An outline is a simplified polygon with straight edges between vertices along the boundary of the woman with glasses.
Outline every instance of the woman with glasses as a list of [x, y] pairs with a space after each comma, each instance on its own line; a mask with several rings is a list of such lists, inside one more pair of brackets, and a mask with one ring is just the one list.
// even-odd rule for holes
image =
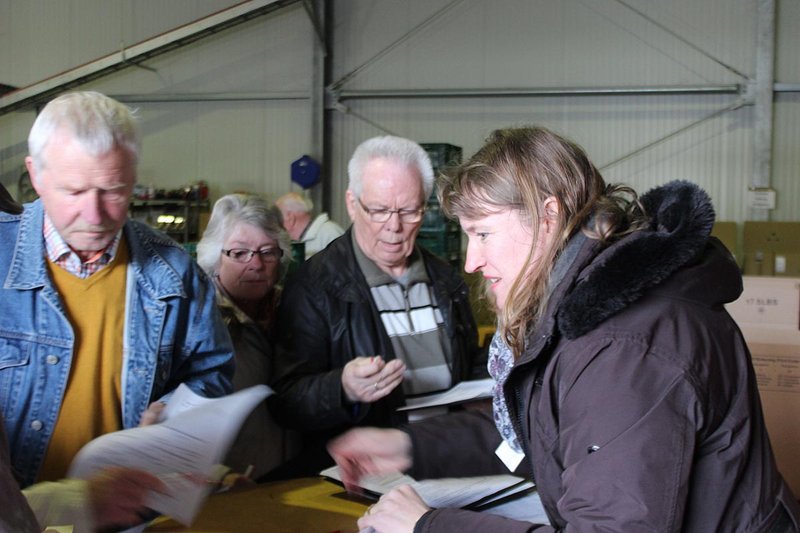
[[[216, 285], [218, 306], [230, 332], [234, 345], [236, 369], [233, 380], [234, 390], [240, 390], [256, 384], [268, 384], [273, 349], [272, 333], [275, 313], [280, 296], [279, 283], [291, 259], [290, 240], [281, 223], [280, 212], [255, 195], [231, 194], [220, 198], [215, 204], [206, 230], [197, 247], [197, 259], [199, 264], [213, 279]], [[272, 420], [264, 402], [247, 419], [226, 460], [226, 465], [236, 472], [247, 472], [256, 480], [284, 462], [289, 456], [286, 441], [291, 437]]]

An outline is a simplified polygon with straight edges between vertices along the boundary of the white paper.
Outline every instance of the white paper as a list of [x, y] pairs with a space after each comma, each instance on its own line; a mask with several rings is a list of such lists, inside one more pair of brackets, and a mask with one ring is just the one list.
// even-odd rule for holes
[[198, 396], [182, 383], [170, 399], [163, 421], [159, 424], [122, 430], [104, 435], [86, 444], [74, 458], [67, 476], [86, 479], [99, 470], [111, 466], [121, 466], [145, 470], [159, 477], [167, 487], [167, 494], [151, 493], [145, 502], [148, 507], [185, 525], [190, 525], [212, 488], [209, 483], [198, 483], [197, 479], [204, 480], [213, 479], [219, 470], [215, 467], [224, 457], [238, 433], [242, 424], [251, 411], [273, 391], [265, 385], [257, 385], [224, 397], [209, 399]]
[[397, 409], [401, 411], [438, 406], [443, 406], [456, 404], [478, 399], [488, 398], [492, 397], [492, 389], [494, 382], [492, 378], [488, 378], [480, 380], [463, 381], [447, 391], [420, 397], [407, 399], [406, 405]]

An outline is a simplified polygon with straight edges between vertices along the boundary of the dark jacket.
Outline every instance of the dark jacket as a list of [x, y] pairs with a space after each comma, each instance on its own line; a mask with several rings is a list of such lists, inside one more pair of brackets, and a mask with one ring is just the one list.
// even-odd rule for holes
[[[781, 519], [799, 522], [798, 506], [775, 466], [764, 423], [752, 363], [741, 332], [723, 307], [741, 294], [741, 276], [731, 256], [710, 233], [714, 215], [709, 198], [695, 186], [680, 181], [651, 191], [641, 199], [653, 219], [651, 228], [626, 237], [606, 249], [579, 234], [568, 247], [576, 252], [552, 292], [547, 313], [536, 327], [503, 390], [551, 525], [535, 525], [456, 510], [435, 510], [421, 518], [416, 531], [601, 531], [766, 532]], [[501, 441], [489, 418], [444, 417], [434, 428], [424, 423], [409, 427], [414, 444], [415, 477], [453, 475], [460, 465], [468, 464], [474, 474], [501, 469], [491, 452]], [[439, 441], [445, 431], [449, 442], [476, 442], [476, 448], [455, 458], [453, 449]]]
[[[352, 244], [351, 229], [325, 249], [302, 264], [286, 283], [277, 319], [276, 331], [278, 343], [274, 373], [276, 379], [273, 385], [279, 396], [271, 406], [280, 423], [306, 433], [306, 439], [323, 441], [356, 425], [395, 426], [401, 421], [394, 409], [405, 404], [402, 387], [397, 387], [391, 394], [375, 403], [351, 405], [345, 401], [341, 383], [342, 370], [346, 363], [359, 356], [381, 355], [387, 361], [395, 358], [391, 340], [386, 333], [364, 277], [357, 263]], [[477, 343], [477, 332], [470, 305], [468, 289], [464, 281], [452, 267], [418, 246], [426, 266], [452, 347], [451, 368], [453, 384], [485, 372], [485, 365], [481, 365]]]

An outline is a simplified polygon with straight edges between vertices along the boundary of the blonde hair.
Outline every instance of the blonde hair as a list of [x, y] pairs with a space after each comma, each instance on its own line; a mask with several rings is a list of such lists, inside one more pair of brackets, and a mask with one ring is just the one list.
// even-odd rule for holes
[[[483, 147], [465, 163], [449, 174], [440, 177], [439, 198], [443, 211], [450, 217], [478, 218], [509, 209], [516, 210], [522, 220], [528, 222], [533, 235], [532, 242], [537, 242], [540, 223], [545, 214], [540, 211], [546, 199], [554, 197], [558, 204], [557, 214], [547, 214], [553, 223], [556, 237], [549, 248], [541, 251], [541, 260], [533, 264], [534, 246], [527, 251], [530, 267], [514, 280], [503, 308], [498, 310], [499, 331], [516, 356], [521, 354], [527, 334], [544, 312], [547, 302], [551, 269], [569, 239], [581, 228], [588, 236], [608, 243], [622, 235], [641, 227], [644, 215], [635, 193], [627, 187], [606, 185], [601, 175], [580, 146], [542, 127], [522, 127], [496, 130], [490, 136]], [[591, 217], [594, 221], [591, 227], [586, 226]]]

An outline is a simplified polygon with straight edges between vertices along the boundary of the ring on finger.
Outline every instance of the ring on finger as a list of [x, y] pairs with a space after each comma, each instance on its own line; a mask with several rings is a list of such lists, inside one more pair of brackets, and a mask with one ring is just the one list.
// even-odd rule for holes
[[371, 514], [375, 505], [376, 504], [371, 504], [367, 509], [365, 513], [365, 515], [367, 515]]
[[376, 381], [374, 385], [374, 389], [377, 391], [380, 387], [380, 381]]

